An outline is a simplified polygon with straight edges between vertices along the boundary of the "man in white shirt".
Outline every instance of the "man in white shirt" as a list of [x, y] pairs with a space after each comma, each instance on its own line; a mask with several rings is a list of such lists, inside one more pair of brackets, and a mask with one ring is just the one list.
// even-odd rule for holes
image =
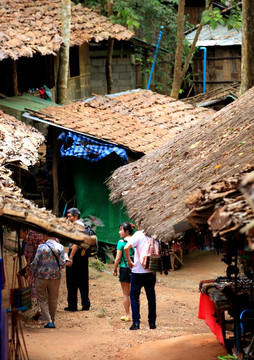
[[[148, 322], [151, 330], [156, 328], [156, 297], [155, 292], [156, 274], [144, 268], [140, 262], [139, 258], [139, 254], [141, 254], [144, 248], [147, 247], [147, 239], [143, 231], [137, 231], [128, 241], [124, 249], [128, 264], [131, 270], [131, 281], [130, 296], [132, 313], [132, 317], [133, 323], [129, 330], [138, 330], [140, 325], [140, 305], [139, 300], [141, 288], [144, 286], [148, 302]], [[131, 247], [135, 247], [134, 264], [131, 260], [129, 254], [129, 250]]]

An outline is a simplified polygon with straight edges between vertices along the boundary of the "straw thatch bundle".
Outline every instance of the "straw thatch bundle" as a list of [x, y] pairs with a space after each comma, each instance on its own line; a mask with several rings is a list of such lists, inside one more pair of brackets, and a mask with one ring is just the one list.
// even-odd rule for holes
[[[195, 195], [193, 201], [189, 200], [189, 208], [201, 207], [207, 200], [206, 194], [214, 193], [220, 199], [224, 199], [228, 190], [228, 195], [237, 196], [237, 189], [242, 173], [250, 171], [254, 166], [254, 149], [253, 145], [254, 135], [254, 87], [244, 94], [237, 100], [221, 110], [203, 123], [183, 132], [168, 143], [137, 161], [117, 169], [108, 181], [108, 185], [111, 191], [110, 199], [114, 202], [123, 201], [130, 217], [137, 221], [142, 220], [142, 225], [148, 233], [156, 233], [164, 242], [172, 239], [175, 235], [174, 226], [187, 219], [189, 211], [185, 204], [185, 199], [199, 190], [200, 196]], [[238, 221], [242, 224], [248, 220], [244, 215], [246, 209], [239, 212]], [[210, 217], [219, 203], [215, 201], [206, 219]], [[222, 181], [231, 185], [216, 188], [216, 183]], [[200, 208], [200, 214], [209, 207]], [[229, 177], [235, 179], [228, 181]]]

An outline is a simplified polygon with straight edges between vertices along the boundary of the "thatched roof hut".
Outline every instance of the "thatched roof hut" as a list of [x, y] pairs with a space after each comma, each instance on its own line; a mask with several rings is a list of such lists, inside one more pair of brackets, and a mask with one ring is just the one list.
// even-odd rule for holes
[[30, 166], [36, 163], [38, 156], [38, 148], [44, 140], [44, 136], [32, 127], [28, 126], [12, 117], [0, 111], [0, 204], [0, 224], [14, 229], [18, 229], [23, 226], [45, 233], [49, 233], [61, 239], [70, 240], [79, 243], [87, 247], [85, 243], [89, 244], [89, 237], [85, 235], [83, 231], [71, 224], [67, 224], [65, 219], [58, 218], [49, 211], [44, 208], [40, 208], [31, 201], [24, 198], [20, 188], [18, 188], [12, 179], [12, 172], [9, 168], [11, 164], [26, 169]]
[[[32, 57], [37, 51], [43, 55], [55, 54], [59, 50], [62, 42], [61, 33], [61, 0], [52, 1], [48, 0], [2, 0], [0, 6], [0, 25], [1, 29], [0, 38], [0, 61], [7, 58], [11, 58], [15, 60], [21, 57]], [[127, 40], [134, 34], [130, 31], [121, 25], [111, 23], [109, 19], [96, 13], [96, 12], [84, 7], [80, 4], [77, 5], [71, 2], [71, 25], [70, 46], [81, 45], [90, 41], [99, 42], [111, 38], [119, 40]]]
[[[182, 231], [190, 225], [190, 220], [186, 222], [190, 208], [199, 210], [199, 219], [205, 216], [202, 221], [191, 222], [192, 227], [199, 223], [203, 226], [213, 214], [217, 207], [227, 206], [226, 212], [229, 217], [217, 230], [239, 228], [245, 224], [253, 214], [243, 197], [239, 198], [238, 187], [242, 174], [254, 168], [254, 154], [253, 150], [254, 130], [254, 88], [252, 88], [235, 101], [227, 106], [205, 121], [181, 133], [167, 144], [152, 152], [136, 162], [117, 169], [109, 179], [108, 184], [111, 190], [111, 198], [113, 202], [123, 201], [130, 217], [137, 221], [142, 220], [143, 226], [147, 232], [157, 234], [164, 242], [174, 238], [176, 230]], [[189, 208], [184, 204], [188, 197], [187, 203]]]

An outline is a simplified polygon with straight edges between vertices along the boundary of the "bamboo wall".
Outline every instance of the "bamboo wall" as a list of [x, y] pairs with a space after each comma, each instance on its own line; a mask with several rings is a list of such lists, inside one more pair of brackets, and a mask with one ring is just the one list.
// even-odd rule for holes
[[[207, 56], [206, 79], [206, 92], [211, 91], [221, 87], [225, 85], [229, 85], [235, 82], [240, 82], [241, 78], [241, 46], [235, 45], [237, 46], [223, 46], [207, 47]], [[195, 95], [203, 92], [203, 51], [200, 51], [195, 57], [193, 62], [193, 66], [192, 73], [194, 73], [193, 80], [194, 78], [194, 93]]]

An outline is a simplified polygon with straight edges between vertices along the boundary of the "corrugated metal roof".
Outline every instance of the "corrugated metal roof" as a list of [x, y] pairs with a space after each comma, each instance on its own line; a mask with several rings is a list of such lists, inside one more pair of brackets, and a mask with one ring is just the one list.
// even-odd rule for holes
[[4, 99], [0, 99], [0, 108], [4, 109], [8, 108], [16, 110], [23, 112], [27, 110], [38, 111], [49, 106], [60, 106], [53, 102], [49, 101], [47, 101], [39, 97], [28, 94], [23, 94], [22, 96], [18, 96], [10, 97]]
[[[206, 47], [213, 46], [226, 46], [241, 45], [241, 41], [242, 37], [241, 34], [241, 30], [234, 29], [228, 30], [227, 26], [218, 25], [216, 29], [214, 30], [208, 25], [204, 26], [203, 26], [196, 45], [198, 47], [202, 46]], [[196, 34], [197, 29], [186, 35], [186, 39], [191, 43], [192, 43]]]

